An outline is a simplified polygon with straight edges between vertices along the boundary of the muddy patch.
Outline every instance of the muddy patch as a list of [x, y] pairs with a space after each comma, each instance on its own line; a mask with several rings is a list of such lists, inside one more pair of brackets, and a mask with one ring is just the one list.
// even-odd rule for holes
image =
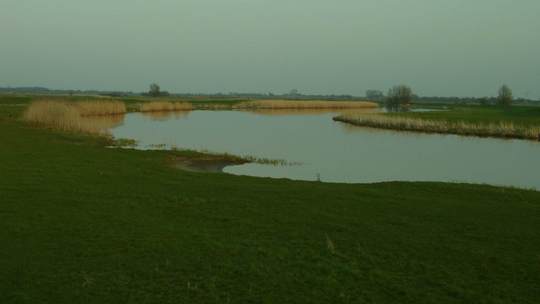
[[175, 156], [172, 161], [173, 161], [173, 166], [178, 169], [191, 172], [221, 173], [223, 173], [223, 169], [228, 166], [232, 165], [236, 165], [243, 164], [249, 162], [245, 160], [231, 160], [223, 158], [210, 156], [206, 157], [194, 158], [183, 157], [179, 156]]

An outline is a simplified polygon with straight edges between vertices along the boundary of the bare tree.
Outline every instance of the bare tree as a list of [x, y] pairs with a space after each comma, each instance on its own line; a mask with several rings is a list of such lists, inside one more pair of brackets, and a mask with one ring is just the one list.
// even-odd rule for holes
[[366, 98], [371, 101], [380, 101], [384, 99], [384, 95], [382, 91], [376, 90], [367, 90], [366, 93]]
[[512, 91], [507, 85], [503, 85], [499, 90], [497, 100], [499, 105], [504, 106], [511, 106], [511, 105], [513, 101], [513, 95]]
[[161, 95], [161, 90], [159, 85], [155, 83], [152, 83], [150, 86], [149, 92], [148, 94], [153, 97], [157, 97]]
[[413, 93], [411, 88], [407, 86], [403, 85], [399, 85], [391, 88], [388, 92], [386, 100], [386, 104], [388, 108], [396, 109], [397, 108], [406, 107], [410, 105], [412, 101], [413, 97]]

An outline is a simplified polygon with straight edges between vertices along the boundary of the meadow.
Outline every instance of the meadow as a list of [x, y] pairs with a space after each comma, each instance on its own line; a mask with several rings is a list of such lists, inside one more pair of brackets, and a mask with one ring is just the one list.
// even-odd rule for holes
[[462, 121], [468, 123], [509, 123], [519, 124], [527, 126], [536, 126], [540, 125], [540, 107], [536, 106], [517, 106], [507, 107], [491, 106], [469, 105], [418, 105], [415, 107], [428, 108], [442, 111], [416, 112], [389, 113], [390, 116], [396, 116], [412, 118], [417, 118], [441, 121], [457, 122]]
[[524, 125], [520, 123], [508, 122], [502, 122], [476, 123], [461, 121], [434, 120], [421, 118], [412, 118], [400, 116], [394, 116], [382, 114], [362, 114], [358, 115], [354, 114], [346, 114], [335, 117], [334, 120], [360, 126], [384, 129], [432, 133], [453, 134], [469, 136], [492, 137], [511, 138], [535, 140], [540, 140], [540, 125], [534, 126]]
[[423, 112], [394, 112], [382, 114], [368, 115], [363, 114], [341, 115], [334, 118], [334, 120], [361, 126], [402, 131], [408, 131], [464, 135], [469, 136], [492, 137], [540, 140], [540, 107], [533, 107], [517, 106], [508, 108], [491, 106], [436, 106], [433, 111]]
[[247, 177], [182, 171], [170, 166], [170, 157], [193, 157], [188, 151], [145, 151], [103, 148], [111, 143], [104, 137], [39, 127], [20, 121], [28, 101], [0, 98], [0, 291], [0, 303], [336, 303], [536, 303], [539, 298], [540, 266], [540, 192], [467, 184], [421, 183], [337, 184]]

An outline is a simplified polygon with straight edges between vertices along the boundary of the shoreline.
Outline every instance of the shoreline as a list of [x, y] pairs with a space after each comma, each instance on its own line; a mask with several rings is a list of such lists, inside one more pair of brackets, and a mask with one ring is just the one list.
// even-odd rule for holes
[[487, 138], [512, 139], [535, 141], [540, 141], [540, 127], [525, 127], [519, 126], [517, 127], [512, 124], [473, 124], [462, 122], [456, 123], [452, 123], [444, 121], [437, 121], [412, 118], [392, 117], [380, 115], [376, 117], [361, 116], [357, 117], [352, 117], [341, 115], [332, 118], [336, 121], [356, 126], [387, 130], [412, 132], [430, 134], [440, 134]]
[[173, 167], [177, 169], [190, 172], [207, 173], [224, 173], [224, 168], [228, 166], [235, 165], [239, 165], [249, 163], [249, 161], [240, 158], [209, 154], [202, 154], [198, 156], [186, 156], [174, 155], [169, 158], [171, 162]]

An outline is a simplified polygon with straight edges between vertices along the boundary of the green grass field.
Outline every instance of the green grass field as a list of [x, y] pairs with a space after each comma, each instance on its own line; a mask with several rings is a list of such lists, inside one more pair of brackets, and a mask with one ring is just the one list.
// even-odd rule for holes
[[167, 153], [104, 148], [105, 139], [33, 128], [17, 120], [23, 108], [5, 103], [0, 108], [0, 303], [538, 303], [540, 294], [540, 192], [477, 185], [432, 183], [332, 184], [185, 172], [167, 166]]
[[[507, 108], [495, 106], [455, 106], [450, 105], [444, 106], [431, 107], [441, 109], [445, 107], [444, 111], [422, 112], [392, 113], [388, 115], [402, 116], [414, 118], [419, 118], [433, 120], [442, 120], [454, 122], [459, 121], [463, 121], [473, 123], [487, 123], [510, 122], [522, 125], [532, 125], [536, 126], [540, 125], [540, 107], [526, 106], [515, 106]], [[421, 108], [425, 107], [421, 105], [417, 106]]]

